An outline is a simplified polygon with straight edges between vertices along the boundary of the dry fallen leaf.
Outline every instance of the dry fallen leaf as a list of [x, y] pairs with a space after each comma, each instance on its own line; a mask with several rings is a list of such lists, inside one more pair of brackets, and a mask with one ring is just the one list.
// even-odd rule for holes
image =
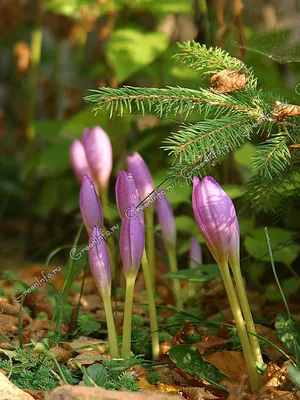
[[51, 347], [51, 351], [56, 357], [57, 361], [61, 361], [60, 362], [69, 360], [72, 356], [70, 352], [59, 346], [57, 346], [52, 348]]
[[287, 368], [284, 364], [281, 368], [274, 363], [269, 363], [265, 372], [264, 377], [264, 384], [265, 386], [276, 387], [283, 387], [283, 385], [287, 382], [288, 378], [287, 373]]
[[155, 385], [151, 385], [148, 381], [147, 379], [142, 377], [143, 378], [139, 379], [139, 388], [142, 390], [153, 391], [151, 392], [156, 391], [157, 391], [157, 389]]
[[107, 358], [104, 356], [109, 356], [108, 354], [104, 354], [101, 352], [97, 350], [90, 350], [81, 353], [75, 357], [75, 360], [81, 365], [90, 365], [95, 363], [96, 362], [100, 361], [100, 359]]
[[243, 380], [245, 375], [247, 375], [247, 371], [245, 362], [243, 354], [237, 351], [227, 350], [220, 350], [202, 357], [211, 364], [212, 364], [229, 378], [231, 382], [237, 383]]
[[157, 385], [157, 389], [162, 393], [167, 393], [175, 395], [182, 391], [182, 387], [178, 385], [170, 385], [162, 383], [160, 383]]
[[202, 341], [195, 344], [195, 346], [199, 352], [201, 354], [202, 354], [217, 347], [226, 343], [227, 343], [227, 339], [214, 336], [203, 336], [202, 339]]
[[190, 400], [213, 400], [218, 399], [220, 398], [216, 396], [211, 393], [204, 388], [198, 387], [189, 387], [185, 388], [182, 388], [182, 391], [185, 396]]
[[228, 400], [258, 400], [260, 396], [256, 393], [254, 393], [254, 397], [251, 398], [252, 394], [250, 394], [250, 386], [246, 381], [247, 377], [244, 375], [242, 380], [238, 382], [230, 382], [228, 386], [229, 390], [229, 395], [227, 399]]
[[[278, 347], [283, 350], [286, 351], [277, 337], [276, 331], [272, 329], [259, 324], [255, 324], [255, 326], [257, 334], [267, 339], [273, 343]], [[271, 361], [275, 362], [276, 363], [282, 356], [282, 354], [272, 346], [270, 345], [266, 345], [268, 346], [264, 346], [264, 350], [267, 354]]]
[[[10, 315], [18, 318], [20, 309], [20, 304], [18, 303], [10, 304], [7, 298], [0, 296], [0, 310], [2, 310], [3, 314]], [[33, 320], [29, 315], [23, 307], [22, 314], [22, 322], [32, 322]]]
[[174, 384], [175, 382], [174, 376], [171, 371], [170, 368], [163, 365], [152, 366], [152, 370], [158, 374], [162, 382], [168, 384]]
[[104, 354], [108, 346], [107, 343], [98, 339], [93, 339], [86, 337], [79, 337], [79, 338], [75, 340], [72, 342], [66, 342], [62, 345], [66, 350], [70, 350], [79, 353], [83, 353], [88, 351], [97, 350], [102, 354]]
[[18, 331], [18, 318], [16, 317], [4, 314], [0, 314], [0, 333], [2, 336], [6, 336], [7, 332], [9, 334], [16, 334]]
[[7, 342], [3, 341], [0, 341], [0, 347], [1, 349], [12, 350], [14, 349], [14, 346], [13, 346]]
[[260, 395], [259, 400], [264, 400], [268, 399], [291, 400], [300, 399], [299, 394], [296, 393], [298, 392], [293, 392], [289, 391], [279, 390], [275, 388], [270, 387], [266, 388], [265, 387], [260, 391]]
[[160, 344], [160, 354], [162, 355], [167, 354], [170, 349], [173, 345], [174, 344], [170, 341], [166, 341]]
[[50, 323], [47, 319], [40, 320], [38, 319], [36, 320], [35, 320], [25, 328], [24, 327], [23, 333], [24, 337], [28, 338], [29, 339], [39, 340], [45, 337], [48, 331]]
[[103, 303], [100, 296], [96, 294], [91, 294], [83, 295], [80, 300], [80, 295], [78, 292], [73, 298], [71, 304], [75, 307], [78, 303], [79, 299], [83, 310], [86, 311], [92, 312], [96, 310], [97, 309], [102, 308], [103, 310]]
[[23, 391], [29, 394], [36, 400], [44, 400], [45, 398], [45, 391], [42, 391], [30, 389], [23, 389]]
[[30, 395], [15, 385], [5, 376], [1, 373], [0, 374], [0, 386], [1, 400], [29, 400], [33, 400], [34, 398]]
[[47, 315], [49, 319], [51, 319], [53, 314], [53, 308], [51, 304], [50, 305], [49, 300], [47, 297], [44, 293], [41, 293], [37, 294], [27, 294], [24, 301], [24, 307], [26, 306], [32, 310], [32, 315], [36, 315], [42, 312], [43, 312]]
[[133, 376], [138, 380], [140, 380], [142, 378], [147, 378], [150, 374], [150, 372], [145, 368], [139, 365], [136, 365], [134, 366], [127, 371], [133, 373]]

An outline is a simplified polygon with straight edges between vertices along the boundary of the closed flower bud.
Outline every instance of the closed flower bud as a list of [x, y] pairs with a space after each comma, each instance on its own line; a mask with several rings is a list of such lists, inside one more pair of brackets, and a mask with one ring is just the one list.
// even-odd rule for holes
[[98, 126], [96, 126], [91, 129], [85, 129], [84, 135], [82, 140], [90, 170], [91, 170], [92, 176], [96, 184], [100, 189], [106, 187], [108, 184], [112, 169], [113, 162], [112, 155], [112, 148], [110, 140], [108, 136], [104, 130]]
[[[143, 227], [139, 218], [135, 218], [131, 219], [127, 218], [123, 218], [120, 234], [120, 252], [123, 264], [125, 274], [126, 278], [130, 276], [136, 276], [139, 270], [141, 262], [144, 249], [144, 231]], [[136, 208], [132, 205], [133, 212]]]
[[[143, 227], [144, 227], [144, 215], [142, 210], [138, 211], [136, 207], [140, 204], [140, 197], [137, 190], [132, 174], [126, 172], [121, 170], [118, 175], [115, 188], [116, 196], [116, 200], [120, 216], [122, 220], [126, 217], [127, 218], [134, 218], [139, 217]], [[132, 204], [135, 206], [135, 210], [130, 208]]]
[[149, 170], [145, 162], [138, 152], [134, 152], [132, 156], [128, 156], [127, 159], [128, 168], [129, 172], [133, 175], [134, 181], [138, 191], [141, 200], [144, 200], [148, 195], [150, 193], [154, 190], [154, 186], [152, 178]]
[[94, 226], [91, 232], [89, 239], [89, 252], [88, 250], [90, 268], [96, 285], [102, 298], [106, 297], [111, 295], [111, 275], [110, 260], [106, 244], [104, 239], [102, 235], [97, 226]]
[[103, 228], [103, 214], [101, 205], [92, 180], [85, 174], [81, 187], [80, 194], [80, 207], [81, 213], [89, 235], [93, 228], [96, 225], [99, 229]]
[[222, 265], [223, 263], [228, 262], [228, 256], [229, 248], [236, 225], [237, 221], [235, 209], [231, 199], [216, 181], [211, 176], [206, 176], [201, 181], [195, 176], [193, 180], [193, 186], [192, 203], [195, 219], [199, 229], [210, 251], [217, 263]]
[[160, 190], [159, 189], [158, 194], [159, 199], [156, 202], [157, 211], [158, 215], [159, 222], [161, 229], [162, 235], [166, 243], [174, 247], [176, 244], [176, 237], [177, 235], [174, 216], [172, 208], [165, 195], [164, 191]]
[[200, 245], [196, 237], [193, 237], [192, 240], [189, 257], [190, 258], [189, 263], [190, 261], [190, 268], [194, 268], [198, 266], [203, 264], [202, 254], [202, 250]]
[[70, 153], [71, 163], [74, 171], [80, 183], [81, 182], [82, 182], [85, 174], [86, 174], [90, 176], [91, 175], [87, 160], [84, 147], [80, 140], [74, 140], [70, 148]]

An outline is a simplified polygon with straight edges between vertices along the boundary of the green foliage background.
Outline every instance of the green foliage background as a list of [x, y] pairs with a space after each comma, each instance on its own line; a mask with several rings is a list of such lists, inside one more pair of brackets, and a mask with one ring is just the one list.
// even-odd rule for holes
[[[4, 226], [2, 245], [5, 250], [3, 268], [23, 262], [42, 260], [55, 247], [72, 242], [79, 225], [78, 200], [79, 185], [71, 170], [68, 152], [72, 140], [81, 137], [84, 128], [99, 125], [110, 135], [114, 152], [114, 167], [110, 189], [111, 207], [118, 220], [114, 198], [114, 182], [120, 168], [125, 168], [125, 156], [135, 150], [140, 152], [150, 167], [156, 185], [164, 179], [172, 161], [161, 148], [166, 137], [178, 128], [178, 117], [160, 118], [153, 116], [126, 115], [122, 118], [117, 115], [100, 111], [95, 115], [83, 100], [89, 89], [101, 86], [118, 87], [124, 85], [150, 87], [180, 86], [195, 89], [208, 86], [208, 79], [200, 73], [178, 64], [173, 57], [178, 51], [177, 42], [194, 39], [212, 46], [217, 43], [218, 26], [216, 9], [209, 2], [185, 0], [61, 0], [25, 1], [17, 0], [19, 15], [11, 18], [15, 23], [0, 28], [0, 49], [4, 61], [1, 67], [3, 86], [1, 98], [1, 133], [0, 208]], [[268, 266], [268, 254], [263, 235], [263, 226], [271, 226], [270, 235], [274, 249], [274, 259], [280, 266], [287, 293], [297, 292], [299, 285], [297, 267], [299, 263], [299, 200], [295, 200], [281, 209], [251, 217], [242, 212], [243, 205], [242, 194], [250, 175], [249, 166], [260, 138], [244, 144], [213, 169], [214, 175], [237, 204], [243, 245], [243, 265], [252, 283], [260, 286]], [[299, 104], [299, 95], [295, 89], [299, 81], [299, 44], [292, 40], [293, 29], [280, 30], [280, 19], [286, 16], [283, 9], [278, 10], [278, 25], [271, 30], [262, 24], [259, 3], [251, 0], [244, 2], [245, 8], [242, 15], [243, 29], [248, 49], [243, 60], [253, 71], [258, 80], [258, 86], [286, 98], [293, 104]], [[177, 187], [169, 193], [168, 198], [175, 210], [176, 224], [179, 233], [178, 250], [182, 270], [188, 267], [186, 255], [193, 233], [203, 242], [191, 215], [191, 187]], [[22, 71], [18, 63], [21, 59], [26, 60], [26, 46], [33, 54], [32, 42], [35, 31], [42, 34], [41, 58], [36, 67], [36, 75], [28, 68]], [[237, 30], [232, 28], [223, 47], [232, 55], [238, 57], [242, 54]], [[28, 142], [28, 126], [35, 131], [34, 147]], [[277, 298], [272, 285], [267, 285], [266, 298]], [[201, 117], [193, 112], [184, 122], [195, 122]], [[230, 12], [225, 12], [226, 21], [230, 27]], [[27, 108], [34, 102], [33, 115]], [[212, 261], [204, 249], [207, 264]], [[24, 46], [18, 50], [17, 45], [20, 41]], [[299, 10], [286, 10], [288, 14]], [[252, 12], [257, 5], [257, 13]]]

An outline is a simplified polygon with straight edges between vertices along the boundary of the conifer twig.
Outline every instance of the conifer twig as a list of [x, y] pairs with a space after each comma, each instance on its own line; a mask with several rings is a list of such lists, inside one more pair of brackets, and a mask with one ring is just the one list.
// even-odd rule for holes
[[[120, 115], [138, 113], [143, 114], [152, 113], [160, 117], [177, 118], [181, 123], [180, 129], [170, 135], [165, 141], [163, 147], [174, 159], [169, 175], [175, 179], [185, 178], [191, 174], [202, 176], [215, 164], [221, 162], [224, 155], [236, 149], [255, 135], [261, 135], [266, 139], [258, 144], [256, 153], [251, 164], [252, 175], [246, 186], [246, 197], [258, 211], [260, 207], [272, 208], [282, 200], [294, 195], [295, 187], [300, 187], [295, 175], [300, 172], [300, 166], [295, 155], [300, 141], [300, 106], [290, 105], [287, 100], [271, 92], [265, 92], [257, 87], [257, 82], [252, 69], [247, 67], [242, 61], [230, 56], [226, 51], [217, 47], [207, 47], [193, 41], [179, 44], [179, 52], [174, 58], [175, 63], [186, 66], [198, 72], [199, 77], [218, 74], [224, 79], [222, 89], [216, 85], [216, 76], [210, 88], [191, 89], [178, 87], [154, 88], [142, 88], [127, 86], [118, 89], [102, 88], [94, 91], [84, 99], [92, 104], [94, 111], [101, 109], [108, 111], [110, 115], [116, 114]], [[245, 79], [242, 84], [234, 86], [234, 81], [229, 80], [242, 75]], [[192, 124], [187, 121], [191, 116], [198, 117], [198, 121]], [[241, 2], [236, 0], [237, 10], [241, 8]], [[285, 187], [285, 191], [280, 190], [280, 185]], [[285, 106], [278, 110], [278, 105]]]

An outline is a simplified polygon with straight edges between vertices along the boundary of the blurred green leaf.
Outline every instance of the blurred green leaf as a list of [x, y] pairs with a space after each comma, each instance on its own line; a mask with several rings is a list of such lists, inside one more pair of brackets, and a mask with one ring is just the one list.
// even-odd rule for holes
[[300, 352], [300, 323], [296, 321], [293, 317], [284, 312], [278, 314], [275, 321], [275, 327], [277, 335], [280, 340], [288, 350], [290, 350], [293, 355], [298, 359]]
[[39, 155], [37, 162], [38, 162], [37, 168], [37, 172], [40, 177], [51, 176], [64, 172], [72, 167], [70, 165], [69, 155], [70, 141], [65, 141], [63, 142], [55, 143], [50, 147]]
[[251, 158], [255, 155], [256, 151], [256, 146], [250, 143], [251, 142], [245, 142], [240, 148], [235, 151], [233, 156], [235, 161], [239, 164], [246, 167], [250, 165], [252, 161], [253, 160]]
[[78, 321], [78, 333], [81, 335], [87, 336], [94, 332], [99, 331], [100, 327], [101, 329], [101, 324], [100, 324], [94, 314], [79, 314]]
[[226, 192], [231, 199], [235, 199], [241, 197], [243, 194], [243, 190], [242, 186], [225, 184], [226, 185], [222, 185], [223, 190]]
[[165, 278], [174, 279], [187, 280], [194, 283], [199, 282], [207, 282], [213, 279], [221, 278], [221, 274], [219, 268], [217, 264], [211, 264], [207, 265], [203, 265], [193, 268], [181, 270], [174, 272], [168, 273], [164, 275]]
[[[300, 247], [299, 245], [295, 244], [293, 238], [294, 232], [279, 228], [269, 228], [268, 230], [270, 237], [272, 247], [274, 262], [282, 262], [289, 265], [297, 258]], [[267, 244], [265, 237], [265, 233], [263, 228], [259, 228], [253, 230], [250, 235], [245, 238], [245, 246], [248, 253], [254, 257], [259, 260], [270, 261], [268, 253]]]
[[40, 195], [39, 201], [36, 206], [36, 211], [38, 215], [42, 218], [47, 218], [50, 214], [59, 200], [59, 196], [60, 186], [59, 186], [57, 181], [55, 180], [51, 181], [51, 180], [45, 183], [42, 188]]
[[198, 230], [195, 220], [190, 217], [182, 215], [182, 216], [175, 217], [175, 222], [176, 228], [178, 232], [187, 233], [192, 237], [198, 234]]
[[[20, 279], [14, 272], [10, 271], [5, 271], [1, 272], [1, 275], [5, 275], [5, 278], [3, 279], [10, 281], [8, 280], [16, 281], [21, 289], [22, 290], [26, 289], [25, 290], [29, 288], [29, 285]], [[1, 278], [2, 280], [2, 277]]]
[[41, 185], [39, 201], [35, 206], [35, 210], [37, 214], [40, 218], [45, 219], [49, 217], [51, 213], [55, 210], [66, 214], [71, 212], [75, 210], [79, 207], [79, 201], [78, 199], [80, 186], [75, 179], [67, 179], [59, 177], [54, 180], [48, 180]]
[[99, 17], [100, 15], [104, 15], [108, 12], [118, 8], [123, 1], [121, 0], [107, 0], [99, 5], [99, 0], [47, 0], [44, 5], [44, 9], [51, 11], [57, 14], [66, 16], [73, 19], [78, 19], [82, 17], [81, 11], [84, 9], [85, 11], [85, 15], [91, 17]]
[[84, 129], [87, 128], [91, 129], [93, 127], [97, 125], [101, 126], [101, 128], [105, 130], [113, 144], [118, 150], [119, 146], [119, 136], [126, 135], [131, 125], [132, 117], [127, 115], [125, 119], [117, 116], [110, 117], [108, 113], [104, 111], [100, 111], [95, 114], [91, 107], [87, 107], [80, 111], [63, 125], [60, 134], [67, 139], [81, 138], [83, 134]]
[[[178, 46], [175, 44], [171, 44], [159, 58], [137, 73], [138, 77], [144, 78], [145, 76], [157, 85], [165, 85], [187, 87], [194, 89], [198, 89], [203, 82], [199, 73], [191, 69], [187, 66], [181, 65], [177, 65], [174, 61], [173, 56], [178, 53]], [[190, 115], [195, 117], [195, 121], [199, 119], [199, 113], [197, 112]], [[170, 124], [173, 119], [165, 119], [166, 123]], [[173, 121], [182, 118], [174, 117]], [[188, 118], [189, 122], [190, 118]]]
[[142, 152], [148, 149], [150, 148], [148, 147], [155, 145], [156, 139], [156, 135], [155, 131], [153, 131], [146, 135], [145, 135], [138, 140], [134, 147], [135, 151], [140, 152]]
[[[247, 273], [247, 275], [251, 280], [256, 282], [259, 283], [264, 274], [265, 270], [265, 264], [258, 261], [253, 261], [255, 262], [251, 262], [250, 265], [247, 265], [247, 270], [245, 269]], [[278, 294], [278, 289], [277, 292]]]
[[299, 369], [295, 368], [292, 364], [288, 363], [287, 365], [288, 375], [289, 378], [294, 385], [295, 386], [299, 389], [300, 389], [300, 373]]
[[273, 284], [269, 285], [265, 285], [263, 295], [265, 300], [270, 301], [277, 301], [281, 299], [281, 295], [279, 291], [277, 286]]
[[291, 277], [286, 279], [282, 282], [282, 288], [285, 294], [292, 294], [298, 291], [299, 287], [299, 282], [295, 277]]
[[[120, 135], [126, 135], [131, 122], [131, 118], [121, 118], [115, 117], [110, 119], [107, 113], [103, 112], [98, 112], [96, 116], [91, 108], [85, 108], [79, 112], [73, 117], [62, 125], [60, 124], [54, 124], [53, 127], [60, 128], [60, 139], [54, 143], [40, 154], [37, 160], [37, 172], [40, 177], [53, 176], [63, 173], [71, 168], [69, 156], [69, 150], [72, 140], [77, 137], [81, 138], [83, 133], [84, 128], [91, 128], [96, 125], [100, 125], [108, 134], [117, 153], [120, 146], [117, 146], [118, 139]], [[50, 123], [47, 129], [49, 134], [52, 128]], [[27, 168], [31, 169], [33, 165], [28, 165]], [[38, 129], [42, 129], [43, 124], [41, 124]], [[25, 168], [24, 173], [28, 172]]]
[[239, 225], [240, 233], [241, 236], [245, 236], [249, 234], [251, 234], [251, 232], [253, 228], [253, 221], [249, 218], [243, 218], [239, 217], [238, 220]]
[[22, 198], [26, 196], [26, 192], [25, 192], [23, 187], [17, 182], [12, 180], [2, 179], [0, 179], [0, 188], [1, 200], [3, 200], [6, 196], [8, 197], [12, 196], [13, 197]]
[[254, 29], [246, 28], [247, 38], [247, 50], [245, 62], [249, 65], [253, 65], [255, 69], [255, 73], [258, 78], [259, 83], [261, 87], [269, 88], [269, 90], [276, 91], [277, 95], [283, 96], [290, 99], [291, 104], [298, 104], [299, 97], [295, 92], [294, 85], [287, 85], [285, 81], [282, 78], [281, 71], [279, 67], [279, 62], [291, 61], [296, 59], [300, 59], [299, 47], [291, 45], [290, 35], [292, 31], [284, 30], [278, 30], [270, 32], [265, 32], [259, 33]]
[[101, 329], [101, 324], [96, 322], [90, 321], [91, 322], [87, 322], [84, 327], [83, 326], [80, 332], [83, 335], [90, 335], [92, 333], [99, 331], [100, 327]]
[[[190, 204], [191, 202], [191, 198], [192, 188], [189, 186], [180, 187], [176, 185], [173, 189], [171, 186], [171, 189], [167, 191], [167, 198], [171, 205], [174, 206], [179, 205], [177, 204], [183, 203]], [[164, 187], [168, 187], [168, 184], [167, 186]]]
[[162, 0], [164, 1], [158, 0], [131, 0], [129, 3], [130, 6], [135, 9], [148, 11], [155, 14], [171, 14], [184, 13], [188, 13], [192, 11], [192, 4], [190, 0]]
[[[185, 239], [185, 238], [180, 241], [177, 246], [177, 254], [180, 255], [189, 251], [190, 249], [192, 236], [191, 236], [187, 239]], [[205, 242], [202, 235], [201, 235], [199, 231], [198, 231], [196, 235], [195, 235], [199, 243], [204, 244]]]
[[[107, 378], [107, 372], [105, 367], [101, 364], [94, 364], [90, 366], [89, 366], [87, 370], [88, 375], [98, 386], [102, 387], [105, 385]], [[83, 380], [83, 381], [86, 386], [90, 386], [93, 387], [93, 385], [86, 375]]]
[[153, 32], [147, 33], [134, 28], [122, 28], [113, 32], [108, 41], [107, 46], [107, 57], [116, 74], [118, 81], [122, 82], [126, 80], [141, 68], [149, 64], [157, 57], [167, 49], [169, 41], [168, 35], [158, 32]]
[[61, 129], [65, 123], [65, 121], [62, 121], [50, 120], [48, 121], [34, 121], [34, 126], [37, 136], [41, 137], [50, 141], [50, 142], [54, 142], [58, 140], [57, 139], [61, 130]]
[[74, 116], [66, 122], [63, 126], [61, 130], [61, 134], [66, 137], [71, 138], [75, 138], [80, 137], [83, 133], [84, 128], [91, 128], [96, 125], [100, 125], [105, 130], [106, 121], [108, 120], [108, 114], [101, 111], [95, 114], [90, 106], [80, 111]]

